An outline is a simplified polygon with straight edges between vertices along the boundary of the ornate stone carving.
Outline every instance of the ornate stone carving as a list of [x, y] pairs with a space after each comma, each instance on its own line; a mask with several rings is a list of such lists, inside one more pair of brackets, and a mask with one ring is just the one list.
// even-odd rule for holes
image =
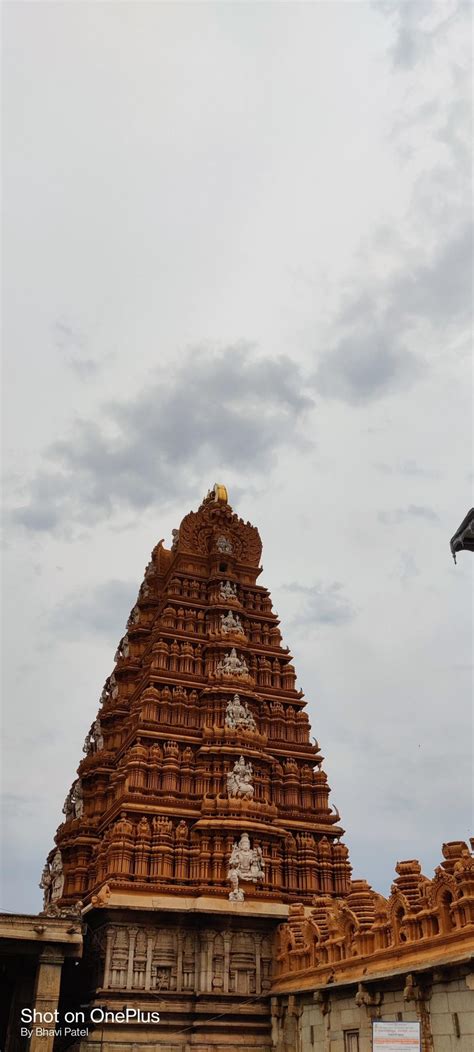
[[226, 582], [221, 582], [219, 592], [219, 597], [225, 600], [237, 600], [237, 595], [236, 586], [232, 584], [229, 580], [224, 581]]
[[224, 675], [233, 676], [248, 676], [249, 672], [248, 666], [244, 658], [239, 658], [235, 648], [232, 648], [230, 653], [226, 653], [221, 661], [219, 661], [216, 668], [216, 672]]
[[261, 847], [252, 848], [248, 834], [243, 833], [238, 843], [234, 843], [229, 863], [228, 878], [231, 885], [229, 896], [229, 901], [243, 901], [245, 895], [238, 885], [240, 880], [255, 883], [264, 878], [264, 865]]
[[235, 762], [232, 771], [227, 774], [227, 789], [229, 797], [233, 798], [248, 799], [252, 800], [254, 793], [254, 788], [251, 781], [253, 772], [252, 763], [246, 763], [242, 755], [239, 760]]
[[127, 632], [120, 641], [114, 656], [115, 663], [121, 659], [129, 657], [130, 651], [128, 634]]
[[64, 878], [61, 851], [57, 849], [50, 863], [48, 861], [44, 868], [39, 886], [44, 891], [43, 909], [47, 910], [50, 905], [57, 902], [61, 898], [64, 885]]
[[231, 554], [233, 551], [233, 546], [227, 537], [221, 534], [217, 539], [216, 543], [216, 547], [219, 552], [226, 554]]
[[[220, 490], [217, 501], [213, 493], [198, 510], [182, 519], [176, 552], [166, 551], [161, 542], [153, 550], [136, 606], [132, 608], [116, 671], [107, 678], [102, 697], [103, 708], [87, 737], [79, 778], [65, 804], [67, 819], [58, 830], [57, 845], [65, 862], [65, 882], [61, 902], [69, 903], [81, 895], [88, 904], [105, 885], [152, 896], [159, 883], [159, 893], [182, 895], [198, 887], [227, 895], [226, 879], [230, 849], [224, 830], [230, 815], [249, 830], [258, 828], [260, 845], [269, 862], [273, 895], [292, 901], [299, 897], [307, 907], [317, 892], [340, 896], [348, 892], [350, 867], [339, 840], [342, 833], [329, 806], [326, 775], [315, 775], [316, 749], [310, 744], [309, 725], [301, 695], [296, 692], [290, 652], [284, 649], [268, 590], [257, 583], [261, 548], [258, 531], [233, 513]], [[231, 558], [215, 549], [220, 536], [232, 550], [232, 569], [218, 569]], [[143, 976], [143, 945], [136, 970], [140, 984]], [[146, 973], [150, 981], [151, 947], [149, 943]], [[286, 838], [287, 818], [296, 836]], [[229, 744], [238, 743], [230, 757]], [[80, 818], [84, 790], [84, 819]], [[45, 883], [52, 877], [48, 866]]]
[[244, 631], [239, 616], [235, 615], [229, 610], [226, 615], [221, 615], [221, 630], [225, 635], [230, 633], [240, 635], [244, 635]]
[[97, 717], [92, 726], [84, 742], [83, 751], [86, 755], [97, 752], [103, 749], [104, 745], [104, 741], [99, 717]]
[[65, 817], [66, 821], [76, 818], [81, 818], [83, 815], [83, 800], [82, 783], [80, 778], [77, 778], [73, 784], [67, 796], [62, 810]]
[[242, 728], [254, 731], [256, 730], [256, 723], [246, 704], [242, 702], [238, 694], [236, 694], [228, 702], [225, 717], [225, 726], [234, 729]]

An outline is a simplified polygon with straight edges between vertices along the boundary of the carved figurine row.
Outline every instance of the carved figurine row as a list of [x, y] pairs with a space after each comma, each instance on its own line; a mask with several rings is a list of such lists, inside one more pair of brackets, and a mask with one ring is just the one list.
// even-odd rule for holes
[[236, 993], [244, 996], [269, 992], [271, 977], [272, 945], [269, 937], [248, 929], [240, 931], [207, 929], [192, 931], [169, 927], [146, 927], [132, 924], [128, 926], [111, 925], [101, 932], [103, 972], [100, 985], [107, 990], [139, 990], [205, 993], [215, 992]]
[[[211, 805], [213, 800], [217, 803], [226, 786], [229, 798], [252, 800], [255, 796], [260, 805], [266, 804], [282, 808], [284, 812], [297, 818], [308, 812], [331, 826], [339, 820], [338, 810], [329, 808], [329, 788], [325, 772], [291, 756], [281, 762], [268, 755], [263, 748], [256, 770], [241, 756], [230, 770], [222, 754], [201, 752], [198, 744], [182, 744], [175, 739], [155, 741], [150, 745], [138, 737], [121, 759], [115, 773], [98, 787], [95, 780], [95, 769], [81, 765], [81, 778], [76, 780], [67, 798], [63, 810], [67, 821], [84, 816], [88, 819], [102, 814], [126, 792], [164, 797], [184, 797], [192, 807], [199, 801]], [[255, 719], [237, 694], [228, 701], [225, 718], [227, 730], [234, 735], [239, 733], [254, 735]], [[252, 737], [253, 748], [259, 737]]]
[[[232, 602], [238, 600], [246, 610], [267, 615], [272, 614], [272, 605], [270, 597], [266, 594], [259, 591], [253, 591], [247, 588], [238, 590], [237, 585], [228, 579], [223, 579], [219, 585], [216, 595], [225, 602]], [[207, 602], [211, 600], [214, 583], [209, 584], [205, 581], [190, 580], [186, 577], [173, 576], [167, 587], [167, 593], [171, 596], [195, 599], [199, 602]]]
[[[308, 903], [316, 892], [323, 895], [346, 894], [350, 884], [350, 868], [347, 849], [343, 843], [332, 844], [324, 837], [320, 839], [309, 833], [288, 834], [283, 838], [279, 829], [277, 838], [263, 834], [252, 848], [245, 838], [242, 843], [233, 843], [231, 834], [193, 828], [182, 818], [175, 826], [171, 819], [156, 814], [151, 821], [145, 816], [134, 822], [124, 810], [120, 817], [106, 829], [99, 842], [81, 849], [82, 866], [78, 870], [74, 862], [74, 850], [68, 845], [68, 867], [64, 892], [67, 899], [82, 897], [89, 887], [97, 887], [105, 882], [118, 881], [120, 885], [158, 882], [170, 890], [198, 885], [210, 887], [213, 893], [224, 893], [226, 880], [231, 883], [231, 891], [239, 890], [233, 874], [237, 857], [235, 847], [253, 852], [242, 857], [242, 873], [236, 875], [243, 881], [258, 876], [272, 892], [297, 894]], [[255, 868], [258, 858], [262, 861], [261, 869]], [[231, 901], [242, 900], [240, 894]], [[87, 859], [87, 872], [83, 865]]]
[[[198, 703], [198, 692], [179, 685], [160, 689], [148, 686], [136, 707], [143, 721], [164, 725], [188, 727], [190, 730], [219, 725], [220, 716], [216, 708], [217, 702], [209, 698], [206, 707]], [[259, 725], [256, 729], [270, 740], [309, 745], [309, 726], [307, 714], [301, 709], [276, 701], [268, 702], [258, 698]], [[311, 750], [318, 762], [316, 754], [319, 747], [316, 742], [316, 747], [311, 746]], [[230, 728], [233, 724], [226, 719], [224, 725]], [[250, 721], [246, 728], [251, 728]], [[245, 726], [243, 721], [240, 726]]]
[[347, 895], [343, 898], [321, 898], [315, 902], [309, 918], [301, 904], [291, 905], [288, 923], [279, 926], [277, 957], [279, 977], [310, 968], [340, 967], [356, 958], [377, 954], [382, 957], [392, 948], [428, 942], [434, 953], [434, 940], [446, 939], [468, 927], [474, 931], [474, 856], [465, 842], [453, 842], [443, 845], [444, 862], [436, 869], [432, 881], [424, 876], [417, 860], [400, 861], [395, 868], [399, 876], [394, 882], [388, 899], [377, 893], [363, 880], [352, 881]]

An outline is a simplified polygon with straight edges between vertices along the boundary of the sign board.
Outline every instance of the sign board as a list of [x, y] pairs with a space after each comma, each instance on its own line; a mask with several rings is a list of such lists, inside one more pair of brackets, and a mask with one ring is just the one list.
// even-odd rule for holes
[[389, 1021], [373, 1021], [373, 1052], [420, 1052], [421, 1045], [420, 1036], [420, 1022]]

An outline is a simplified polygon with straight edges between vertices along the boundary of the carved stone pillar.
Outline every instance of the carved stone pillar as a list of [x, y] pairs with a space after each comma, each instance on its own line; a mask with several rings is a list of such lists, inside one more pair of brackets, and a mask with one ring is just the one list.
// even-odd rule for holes
[[152, 957], [153, 952], [154, 932], [150, 930], [147, 935], [147, 958], [146, 962], [145, 985], [145, 990], [151, 990], [151, 985]]
[[[50, 1012], [54, 1013], [58, 1006], [62, 967], [65, 955], [54, 945], [46, 943], [39, 957], [35, 985], [33, 1008], [42, 1013]], [[52, 1052], [54, 1037], [36, 1036], [36, 1027], [33, 1027], [33, 1035], [30, 1041], [29, 1052]], [[54, 1029], [54, 1024], [47, 1025], [47, 1029]]]
[[256, 967], [255, 978], [255, 993], [260, 995], [261, 991], [261, 947], [262, 937], [260, 933], [256, 933], [254, 941], [255, 943], [255, 963]]
[[176, 983], [176, 988], [179, 993], [182, 989], [183, 965], [183, 932], [178, 929], [177, 936], [177, 960]]
[[223, 987], [223, 993], [229, 993], [229, 981], [230, 959], [231, 937], [231, 932], [227, 930], [224, 934], [224, 964]]
[[132, 989], [133, 983], [133, 973], [134, 951], [136, 938], [138, 929], [136, 928], [129, 928], [129, 949], [128, 964], [126, 988], [129, 990]]
[[114, 930], [110, 926], [107, 930], [106, 943], [106, 950], [104, 968], [103, 985], [104, 989], [108, 989], [110, 984], [110, 967], [112, 947], [114, 938]]

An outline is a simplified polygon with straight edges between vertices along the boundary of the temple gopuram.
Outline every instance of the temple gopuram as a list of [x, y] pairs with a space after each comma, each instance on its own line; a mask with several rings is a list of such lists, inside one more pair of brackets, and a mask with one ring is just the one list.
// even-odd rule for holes
[[257, 529], [232, 512], [224, 486], [216, 485], [196, 511], [185, 516], [168, 551], [161, 542], [155, 547], [101, 696], [100, 710], [86, 738], [83, 757], [64, 806], [64, 817], [42, 876], [46, 915], [66, 916], [79, 902], [87, 929], [84, 968], [90, 977], [87, 995], [92, 1005], [139, 1007], [145, 1013], [159, 1006], [160, 1022], [151, 1032], [141, 1025], [107, 1029], [105, 1041], [177, 1049], [181, 1033], [193, 1049], [271, 1049], [269, 995], [276, 927], [287, 918], [292, 903], [310, 907], [316, 895], [334, 899], [349, 893], [351, 869], [337, 810], [330, 806], [328, 784], [318, 744], [312, 743], [303, 693], [298, 689], [291, 655], [282, 638], [268, 589], [259, 584], [262, 545]]
[[[389, 898], [376, 893], [364, 879], [353, 879], [338, 812], [329, 802], [329, 788], [318, 743], [311, 739], [304, 698], [267, 589], [259, 583], [262, 545], [257, 529], [232, 512], [225, 487], [216, 484], [198, 509], [184, 517], [168, 551], [161, 540], [153, 551], [101, 697], [99, 711], [87, 735], [77, 773], [65, 801], [62, 821], [41, 877], [45, 906], [38, 916], [0, 914], [0, 976], [9, 1001], [0, 1007], [0, 1043], [7, 1052], [204, 1052], [368, 1052], [470, 1052], [474, 1046], [474, 856], [466, 842], [455, 840], [443, 844], [443, 861], [429, 880], [416, 859], [399, 861]], [[80, 1024], [23, 1036], [18, 1023], [22, 1006]], [[374, 1024], [389, 1027], [376, 1048]]]

